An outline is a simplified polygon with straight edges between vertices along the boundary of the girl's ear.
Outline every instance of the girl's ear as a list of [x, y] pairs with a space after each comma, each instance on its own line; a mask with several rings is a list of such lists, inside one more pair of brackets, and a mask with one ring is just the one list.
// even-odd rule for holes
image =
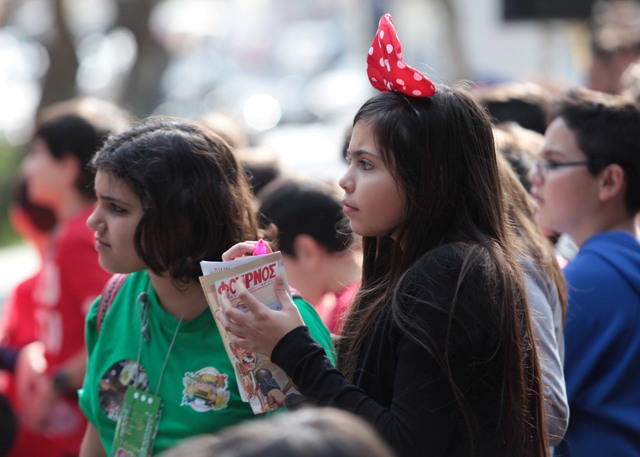
[[623, 198], [626, 188], [625, 173], [622, 167], [617, 164], [610, 164], [600, 172], [599, 183], [599, 188], [598, 195], [601, 202], [607, 202], [615, 198]]

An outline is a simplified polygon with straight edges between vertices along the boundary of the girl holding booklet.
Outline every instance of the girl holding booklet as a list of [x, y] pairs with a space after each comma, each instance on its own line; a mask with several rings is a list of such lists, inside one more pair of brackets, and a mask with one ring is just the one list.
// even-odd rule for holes
[[[228, 300], [222, 299], [222, 320], [233, 344], [266, 354], [289, 375], [303, 395], [318, 402], [350, 411], [368, 420], [401, 456], [547, 456], [547, 450], [539, 366], [529, 318], [522, 275], [516, 261], [513, 237], [506, 223], [490, 118], [474, 99], [461, 88], [435, 87], [426, 77], [402, 62], [400, 45], [389, 16], [384, 16], [369, 54], [369, 77], [375, 88], [384, 91], [367, 101], [355, 116], [348, 154], [350, 166], [339, 182], [344, 192], [343, 207], [354, 232], [362, 236], [364, 256], [362, 286], [350, 309], [338, 346], [338, 369], [328, 364], [323, 351], [311, 338], [282, 286], [279, 293], [283, 311], [272, 311], [245, 293], [241, 294], [248, 313], [233, 308]], [[252, 249], [250, 243], [240, 243], [229, 250], [222, 258], [233, 258]]]
[[[95, 231], [96, 247], [102, 267], [111, 272], [128, 274], [115, 293], [105, 288], [105, 296], [113, 296], [107, 312], [99, 300], [94, 302], [86, 321], [86, 340], [89, 357], [87, 373], [80, 396], [80, 405], [89, 421], [81, 452], [82, 456], [113, 455], [133, 449], [136, 456], [160, 452], [193, 435], [215, 432], [223, 428], [255, 417], [249, 404], [241, 400], [235, 375], [199, 280], [201, 275], [200, 260], [219, 260], [225, 249], [242, 240], [258, 236], [249, 187], [243, 171], [226, 143], [206, 127], [171, 119], [151, 119], [124, 133], [111, 138], [92, 160], [98, 204], [86, 223]], [[330, 335], [309, 303], [297, 299], [300, 312], [316, 340], [330, 353]]]

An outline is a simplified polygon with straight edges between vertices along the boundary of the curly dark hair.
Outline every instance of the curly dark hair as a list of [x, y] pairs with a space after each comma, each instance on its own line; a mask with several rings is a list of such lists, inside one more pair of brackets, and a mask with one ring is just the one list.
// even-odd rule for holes
[[252, 195], [243, 170], [226, 142], [206, 126], [177, 119], [159, 117], [149, 119], [128, 131], [109, 139], [92, 160], [91, 165], [97, 171], [111, 173], [128, 184], [141, 201], [144, 212], [135, 233], [135, 246], [138, 254], [152, 272], [159, 274], [168, 273], [174, 281], [184, 283], [198, 279], [202, 274], [199, 263], [203, 259], [220, 259], [223, 252], [235, 243], [257, 238], [257, 226], [252, 205]]

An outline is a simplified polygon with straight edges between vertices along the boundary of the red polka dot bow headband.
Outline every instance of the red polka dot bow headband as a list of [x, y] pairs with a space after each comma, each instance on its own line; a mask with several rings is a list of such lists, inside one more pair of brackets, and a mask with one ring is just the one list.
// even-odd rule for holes
[[386, 14], [380, 18], [378, 29], [367, 57], [367, 73], [370, 81], [374, 88], [384, 92], [396, 91], [409, 96], [418, 97], [428, 97], [434, 95], [437, 91], [435, 85], [419, 71], [411, 67], [402, 61], [402, 55], [401, 44], [397, 36], [390, 14]]

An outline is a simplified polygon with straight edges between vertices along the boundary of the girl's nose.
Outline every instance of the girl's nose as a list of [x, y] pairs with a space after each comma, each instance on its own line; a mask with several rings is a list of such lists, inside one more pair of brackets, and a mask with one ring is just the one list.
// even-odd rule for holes
[[99, 220], [97, 212], [98, 212], [98, 208], [95, 208], [93, 212], [91, 213], [87, 219], [86, 224], [91, 230], [98, 231], [99, 225]]
[[348, 169], [339, 179], [338, 182], [339, 186], [344, 190], [348, 192], [352, 189], [352, 180], [350, 177]]

